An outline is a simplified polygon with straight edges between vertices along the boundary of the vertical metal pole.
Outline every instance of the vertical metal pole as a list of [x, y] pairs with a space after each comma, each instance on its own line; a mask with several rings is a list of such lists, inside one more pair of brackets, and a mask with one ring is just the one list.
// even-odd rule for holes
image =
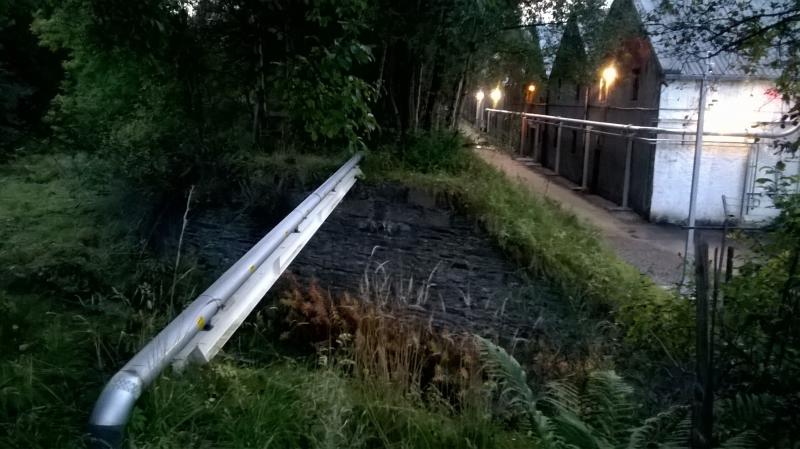
[[584, 140], [584, 153], [583, 157], [582, 178], [581, 186], [582, 190], [587, 191], [588, 189], [589, 162], [590, 160], [590, 146], [592, 125], [588, 125], [585, 129]]
[[[685, 252], [688, 261], [688, 256], [693, 253], [695, 245], [694, 241], [695, 213], [698, 187], [703, 146], [704, 115], [706, 107], [706, 91], [707, 73], [704, 74], [701, 80], [698, 110], [698, 117], [695, 141], [695, 149], [693, 170], [691, 184], [691, 188], [688, 221], [688, 230], [685, 248]], [[687, 269], [687, 264], [685, 260], [684, 267], [684, 274]]]
[[475, 125], [480, 129], [482, 128], [481, 119], [482, 118], [481, 109], [482, 100], [478, 100], [476, 97], [476, 108], [475, 121]]
[[541, 141], [542, 127], [540, 123], [537, 123], [535, 127], [534, 143], [533, 150], [533, 156], [534, 162], [541, 163], [541, 150], [540, 152]]
[[525, 156], [525, 146], [528, 128], [527, 119], [523, 116], [521, 119], [521, 128], [519, 150], [520, 156]]
[[631, 167], [632, 161], [633, 137], [631, 133], [627, 139], [625, 162], [624, 176], [623, 183], [623, 194], [621, 204], [622, 208], [628, 208], [628, 201], [630, 186]]
[[555, 159], [554, 170], [557, 175], [560, 173], [560, 165], [562, 130], [563, 122], [559, 122], [557, 132], [557, 140], [555, 152]]
[[748, 150], [744, 170], [744, 174], [742, 178], [742, 183], [741, 196], [739, 208], [738, 218], [740, 221], [744, 219], [745, 207], [746, 202], [747, 198], [747, 188], [750, 176], [751, 160], [752, 158], [753, 148], [755, 145], [755, 141], [752, 145], [748, 145]]

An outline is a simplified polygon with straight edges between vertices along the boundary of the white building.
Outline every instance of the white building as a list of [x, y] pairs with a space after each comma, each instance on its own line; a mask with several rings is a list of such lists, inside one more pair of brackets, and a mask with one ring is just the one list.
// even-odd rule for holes
[[[659, 98], [658, 127], [693, 131], [697, 124], [701, 80], [706, 70], [708, 89], [704, 128], [706, 132], [725, 133], [779, 133], [783, 130], [777, 125], [789, 108], [775, 89], [774, 81], [779, 75], [778, 71], [765, 67], [755, 67], [755, 73], [746, 73], [744, 61], [730, 54], [722, 54], [703, 61], [682, 59], [664, 38], [651, 38], [651, 43], [663, 76]], [[727, 216], [754, 224], [763, 223], [777, 213], [765, 191], [765, 186], [756, 180], [770, 176], [767, 171], [782, 159], [787, 165], [785, 174], [798, 174], [797, 159], [777, 150], [774, 139], [706, 136], [703, 141], [696, 212], [698, 222], [719, 223]], [[658, 136], [654, 152], [652, 176], [652, 194], [649, 220], [657, 222], [683, 223], [688, 215], [695, 147], [694, 135], [663, 135]], [[636, 6], [643, 17], [652, 11], [658, 0], [636, 0]]]

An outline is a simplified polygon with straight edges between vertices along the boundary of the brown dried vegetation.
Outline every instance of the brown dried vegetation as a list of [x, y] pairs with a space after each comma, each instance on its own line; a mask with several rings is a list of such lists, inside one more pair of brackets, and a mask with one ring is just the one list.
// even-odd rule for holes
[[361, 301], [346, 293], [336, 297], [322, 290], [314, 283], [304, 288], [296, 283], [285, 292], [281, 302], [284, 330], [281, 335], [283, 339], [299, 345], [311, 344], [315, 350], [320, 364], [339, 368], [364, 381], [391, 385], [395, 391], [413, 394], [435, 392], [456, 404], [461, 403], [470, 390], [477, 391], [483, 383], [474, 340], [468, 333], [453, 333], [433, 328], [431, 320], [426, 321], [403, 307], [386, 302]]

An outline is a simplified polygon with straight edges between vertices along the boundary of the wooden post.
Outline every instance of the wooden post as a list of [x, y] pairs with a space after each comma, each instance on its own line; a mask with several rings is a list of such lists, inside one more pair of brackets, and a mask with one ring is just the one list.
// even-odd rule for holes
[[696, 295], [696, 375], [692, 413], [691, 447], [695, 449], [707, 449], [711, 447], [711, 441], [713, 421], [713, 394], [710, 339], [709, 330], [709, 295], [710, 275], [708, 259], [708, 246], [706, 242], [698, 244], [695, 253]]

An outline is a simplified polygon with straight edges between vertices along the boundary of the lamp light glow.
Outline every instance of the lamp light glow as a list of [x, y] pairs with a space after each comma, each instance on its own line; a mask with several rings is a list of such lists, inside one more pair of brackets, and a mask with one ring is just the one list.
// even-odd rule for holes
[[495, 106], [499, 101], [502, 97], [502, 94], [499, 88], [500, 87], [495, 87], [490, 93], [490, 97], [492, 100]]
[[478, 90], [478, 91], [475, 95], [475, 97], [479, 102], [484, 100], [485, 95], [483, 91], [484, 90]]
[[535, 85], [531, 84], [528, 87], [528, 91], [530, 92], [534, 92], [536, 88], [535, 89]]
[[618, 78], [618, 73], [616, 67], [612, 64], [603, 70], [601, 75], [603, 80], [605, 84], [605, 88], [608, 89], [614, 82]]

